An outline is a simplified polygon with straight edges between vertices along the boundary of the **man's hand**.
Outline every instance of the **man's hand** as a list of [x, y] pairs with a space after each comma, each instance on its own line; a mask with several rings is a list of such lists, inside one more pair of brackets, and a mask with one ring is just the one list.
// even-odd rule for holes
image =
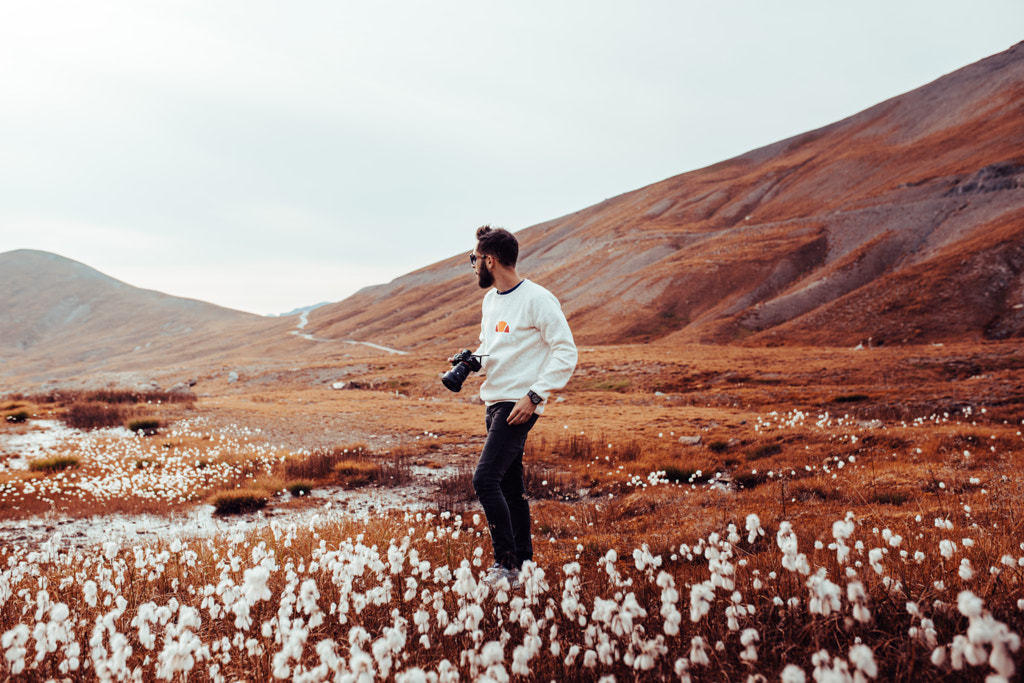
[[516, 403], [509, 415], [507, 422], [510, 425], [517, 425], [526, 423], [534, 413], [536, 408], [529, 396], [522, 396]]

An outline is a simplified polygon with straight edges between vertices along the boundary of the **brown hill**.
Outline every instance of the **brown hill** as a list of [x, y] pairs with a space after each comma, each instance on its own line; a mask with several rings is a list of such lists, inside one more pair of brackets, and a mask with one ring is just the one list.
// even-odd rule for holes
[[[830, 126], [788, 139], [707, 168], [680, 175], [520, 232], [520, 272], [557, 293], [581, 343], [640, 341], [853, 344], [868, 338], [891, 343], [1021, 337], [1024, 327], [1024, 49], [1023, 43]], [[466, 252], [313, 312], [309, 328], [318, 336], [364, 340], [406, 348], [471, 346], [477, 335], [480, 294], [468, 265], [474, 226], [467, 226]]]
[[294, 320], [284, 322], [127, 285], [78, 262], [50, 253], [31, 250], [18, 250], [0, 254], [0, 290], [5, 294], [0, 309], [0, 376], [30, 376], [40, 380], [72, 376], [81, 372], [145, 369], [203, 358], [214, 359], [246, 347], [255, 332], [286, 337], [280, 328], [294, 326]]

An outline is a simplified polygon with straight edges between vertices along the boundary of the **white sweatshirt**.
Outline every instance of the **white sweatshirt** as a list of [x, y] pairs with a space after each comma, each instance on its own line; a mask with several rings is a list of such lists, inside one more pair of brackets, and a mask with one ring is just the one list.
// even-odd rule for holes
[[482, 369], [486, 376], [480, 390], [481, 399], [488, 405], [504, 401], [517, 401], [532, 390], [546, 400], [535, 408], [540, 415], [551, 392], [563, 388], [573, 374], [578, 355], [570, 329], [556, 297], [543, 287], [524, 279], [519, 285], [503, 294], [492, 288], [485, 296], [482, 305], [481, 344], [476, 353], [482, 356]]

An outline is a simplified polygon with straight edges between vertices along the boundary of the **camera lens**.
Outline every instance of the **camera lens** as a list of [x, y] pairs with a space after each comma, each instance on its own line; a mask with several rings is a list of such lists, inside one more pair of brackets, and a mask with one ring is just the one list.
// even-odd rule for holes
[[469, 366], [464, 362], [460, 362], [442, 376], [441, 380], [445, 387], [454, 392], [460, 392], [463, 383], [471, 370]]

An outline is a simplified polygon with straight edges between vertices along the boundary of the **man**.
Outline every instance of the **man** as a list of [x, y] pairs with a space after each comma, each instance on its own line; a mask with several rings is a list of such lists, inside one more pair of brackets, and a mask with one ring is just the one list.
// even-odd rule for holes
[[526, 498], [523, 470], [524, 447], [528, 433], [544, 410], [551, 393], [565, 386], [572, 374], [577, 361], [577, 352], [570, 329], [556, 297], [543, 287], [520, 277], [517, 272], [518, 242], [511, 232], [484, 226], [476, 231], [477, 245], [470, 258], [481, 288], [489, 289], [483, 300], [480, 345], [475, 354], [482, 356], [482, 370], [486, 376], [479, 393], [486, 406], [487, 437], [473, 479], [474, 488], [485, 512], [491, 535], [494, 563], [484, 580], [491, 584], [506, 579], [515, 586], [522, 563], [533, 558], [529, 506]]

